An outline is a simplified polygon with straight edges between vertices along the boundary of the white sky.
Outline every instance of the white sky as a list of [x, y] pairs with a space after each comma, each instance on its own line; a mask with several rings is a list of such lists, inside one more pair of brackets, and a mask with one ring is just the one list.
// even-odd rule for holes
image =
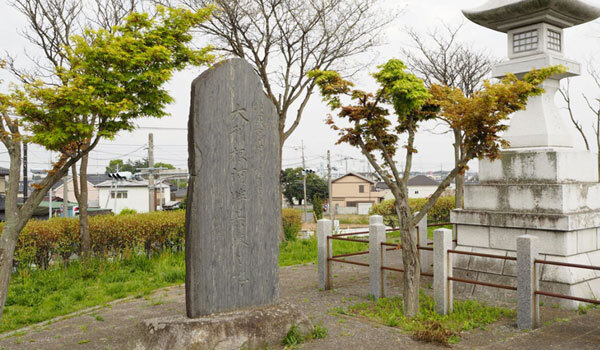
[[[103, 141], [91, 155], [89, 173], [102, 172], [111, 158], [138, 159], [146, 156], [147, 132], [154, 132], [155, 161], [170, 163], [178, 167], [187, 168], [187, 134], [186, 130], [189, 107], [189, 84], [204, 69], [196, 68], [178, 73], [167, 87], [176, 101], [167, 108], [171, 116], [158, 120], [145, 119], [139, 122], [140, 129], [130, 133], [123, 133], [112, 141]], [[455, 25], [464, 24], [460, 37], [461, 41], [471, 44], [474, 48], [487, 50], [498, 58], [506, 58], [506, 35], [471, 23], [461, 14], [461, 9], [473, 8], [483, 4], [486, 0], [385, 0], [384, 6], [397, 9], [405, 9], [399, 19], [390, 26], [384, 39], [386, 44], [373, 51], [374, 63], [369, 72], [373, 71], [375, 67], [393, 57], [402, 58], [400, 49], [411, 43], [403, 32], [404, 28], [411, 27], [420, 32], [430, 31], [444, 23]], [[345, 145], [334, 145], [338, 135], [323, 122], [329, 111], [322, 102], [319, 95], [315, 93], [305, 112], [301, 124], [286, 143], [283, 155], [283, 167], [301, 166], [300, 143], [304, 141], [307, 166], [317, 170], [326, 167], [325, 157], [328, 149], [332, 154], [333, 166], [344, 172], [345, 166], [344, 156], [352, 158], [348, 162], [349, 171], [366, 171], [366, 162], [358, 149]], [[417, 137], [416, 144], [419, 152], [416, 156], [413, 170], [449, 170], [453, 165], [452, 136], [448, 135], [436, 135], [422, 131]], [[600, 46], [599, 25], [595, 22], [568, 29], [565, 33], [566, 56], [583, 62], [585, 72], [588, 62], [593, 60]], [[9, 0], [0, 0], [0, 50], [11, 52], [26, 60], [23, 51], [28, 43], [17, 32], [27, 24], [21, 15], [9, 6]], [[593, 145], [591, 126], [595, 117], [587, 108], [581, 94], [600, 96], [590, 77], [584, 72], [583, 76], [572, 79], [571, 87], [576, 116], [583, 124]], [[29, 153], [30, 169], [47, 168], [50, 154], [39, 147], [31, 146]], [[0, 145], [0, 166], [8, 167], [8, 156], [4, 147]], [[365, 71], [356, 81], [358, 86], [372, 83]], [[3, 92], [11, 79], [9, 75], [0, 72], [0, 78], [5, 82], [0, 88]], [[572, 134], [579, 148], [583, 148], [583, 143], [578, 135]], [[471, 169], [477, 170], [477, 162], [472, 162]], [[398, 156], [396, 161], [401, 162], [403, 157]], [[557, 97], [557, 105], [562, 106], [561, 102]], [[600, 4], [600, 0], [588, 1]]]

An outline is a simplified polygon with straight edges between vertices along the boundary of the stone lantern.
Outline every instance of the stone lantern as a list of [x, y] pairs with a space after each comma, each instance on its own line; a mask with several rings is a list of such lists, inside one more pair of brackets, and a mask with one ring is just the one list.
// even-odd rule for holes
[[[510, 144], [510, 148], [504, 151], [501, 159], [493, 162], [486, 160], [480, 161], [479, 184], [465, 187], [465, 209], [452, 211], [451, 218], [456, 228], [458, 243], [457, 249], [503, 255], [514, 255], [517, 237], [524, 234], [538, 236], [543, 259], [584, 264], [600, 265], [600, 189], [597, 157], [592, 152], [574, 149], [569, 125], [559, 113], [554, 100], [561, 79], [581, 75], [581, 64], [565, 57], [566, 49], [563, 32], [567, 28], [588, 22], [600, 17], [600, 8], [579, 0], [490, 0], [481, 7], [463, 12], [467, 19], [488, 28], [508, 34], [508, 60], [494, 66], [493, 77], [500, 78], [511, 72], [519, 78], [533, 69], [562, 64], [568, 72], [544, 81], [545, 94], [530, 99], [526, 110], [515, 113], [504, 137]], [[544, 290], [583, 297], [600, 299], [600, 278], [593, 271], [544, 265], [538, 265], [541, 270], [541, 285]], [[515, 267], [510, 262], [475, 257], [457, 256], [456, 265], [457, 273], [471, 279], [506, 284], [514, 283]], [[469, 294], [496, 297], [505, 291], [479, 286], [461, 286], [458, 291]], [[562, 301], [563, 306], [574, 307], [576, 302]]]

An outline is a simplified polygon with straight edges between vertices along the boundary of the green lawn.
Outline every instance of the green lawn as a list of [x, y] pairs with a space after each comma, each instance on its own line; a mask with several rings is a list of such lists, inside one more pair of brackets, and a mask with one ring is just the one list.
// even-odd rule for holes
[[[185, 283], [185, 261], [183, 253], [164, 253], [149, 259], [144, 256], [135, 256], [124, 260], [111, 262], [101, 259], [89, 261], [85, 266], [73, 261], [68, 267], [54, 266], [47, 270], [25, 270], [13, 275], [9, 288], [6, 305], [0, 326], [0, 332], [16, 329], [90, 307], [103, 304], [127, 296], [141, 297], [151, 294], [154, 290], [171, 285]], [[280, 249], [279, 266], [287, 266], [308, 263], [317, 261], [317, 240], [314, 238], [281, 243]], [[368, 245], [343, 241], [334, 241], [333, 248], [335, 255], [369, 250]], [[388, 233], [388, 241], [399, 241], [399, 232]]]

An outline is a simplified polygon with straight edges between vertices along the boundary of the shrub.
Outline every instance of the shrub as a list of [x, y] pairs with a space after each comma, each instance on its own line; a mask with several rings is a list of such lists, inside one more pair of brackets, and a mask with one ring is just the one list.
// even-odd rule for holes
[[[183, 247], [185, 228], [185, 211], [165, 211], [161, 212], [113, 216], [109, 215], [89, 217], [89, 222], [91, 243], [93, 252], [101, 256], [120, 256], [144, 249], [171, 248], [176, 247], [180, 249]], [[54, 218], [46, 221], [30, 220], [20, 234], [15, 253], [15, 260], [19, 266], [28, 266], [34, 262], [39, 268], [46, 268], [52, 257], [62, 257], [65, 262], [72, 255], [80, 252], [79, 219]]]
[[137, 211], [135, 209], [125, 208], [118, 214], [120, 215], [124, 215], [137, 214]]
[[302, 220], [300, 212], [294, 209], [288, 208], [282, 210], [282, 219], [284, 234], [286, 240], [291, 241], [295, 240], [302, 227]]
[[315, 216], [315, 220], [319, 220], [323, 218], [323, 202], [321, 198], [317, 195], [315, 195], [313, 199], [313, 211]]
[[[448, 222], [450, 219], [450, 213], [454, 208], [455, 201], [454, 196], [450, 196], [446, 197], [440, 197], [428, 213], [428, 222]], [[380, 215], [384, 217], [384, 223], [389, 226], [398, 227], [399, 223], [395, 208], [395, 199], [390, 199], [374, 205], [369, 212], [370, 215]], [[424, 198], [409, 198], [409, 204], [413, 212], [419, 211], [426, 203], [428, 199]]]

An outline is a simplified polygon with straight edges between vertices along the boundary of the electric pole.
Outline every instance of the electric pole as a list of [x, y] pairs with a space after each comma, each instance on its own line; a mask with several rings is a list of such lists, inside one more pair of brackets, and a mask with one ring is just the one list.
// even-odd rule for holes
[[23, 197], [24, 201], [26, 201], [28, 197], [28, 155], [27, 144], [25, 141], [23, 144]]
[[63, 215], [62, 213], [63, 218], [66, 218], [67, 217], [68, 205], [68, 187], [67, 189], [68, 183], [68, 176], [65, 176], [63, 179]]
[[149, 171], [148, 185], [149, 191], [149, 211], [151, 212], [155, 211], [156, 207], [155, 200], [154, 175], [154, 154], [153, 133], [148, 133], [148, 149]]
[[307, 174], [305, 161], [304, 150], [303, 140], [301, 144], [302, 150], [302, 156], [303, 176], [303, 186], [304, 198], [303, 202], [304, 208], [304, 221], [307, 221], [307, 204], [306, 206], [307, 196], [306, 182]]
[[330, 152], [328, 149], [327, 153], [328, 169], [328, 208], [329, 216], [330, 220], [333, 220], [333, 213], [332, 192], [332, 188], [331, 169], [331, 165]]

